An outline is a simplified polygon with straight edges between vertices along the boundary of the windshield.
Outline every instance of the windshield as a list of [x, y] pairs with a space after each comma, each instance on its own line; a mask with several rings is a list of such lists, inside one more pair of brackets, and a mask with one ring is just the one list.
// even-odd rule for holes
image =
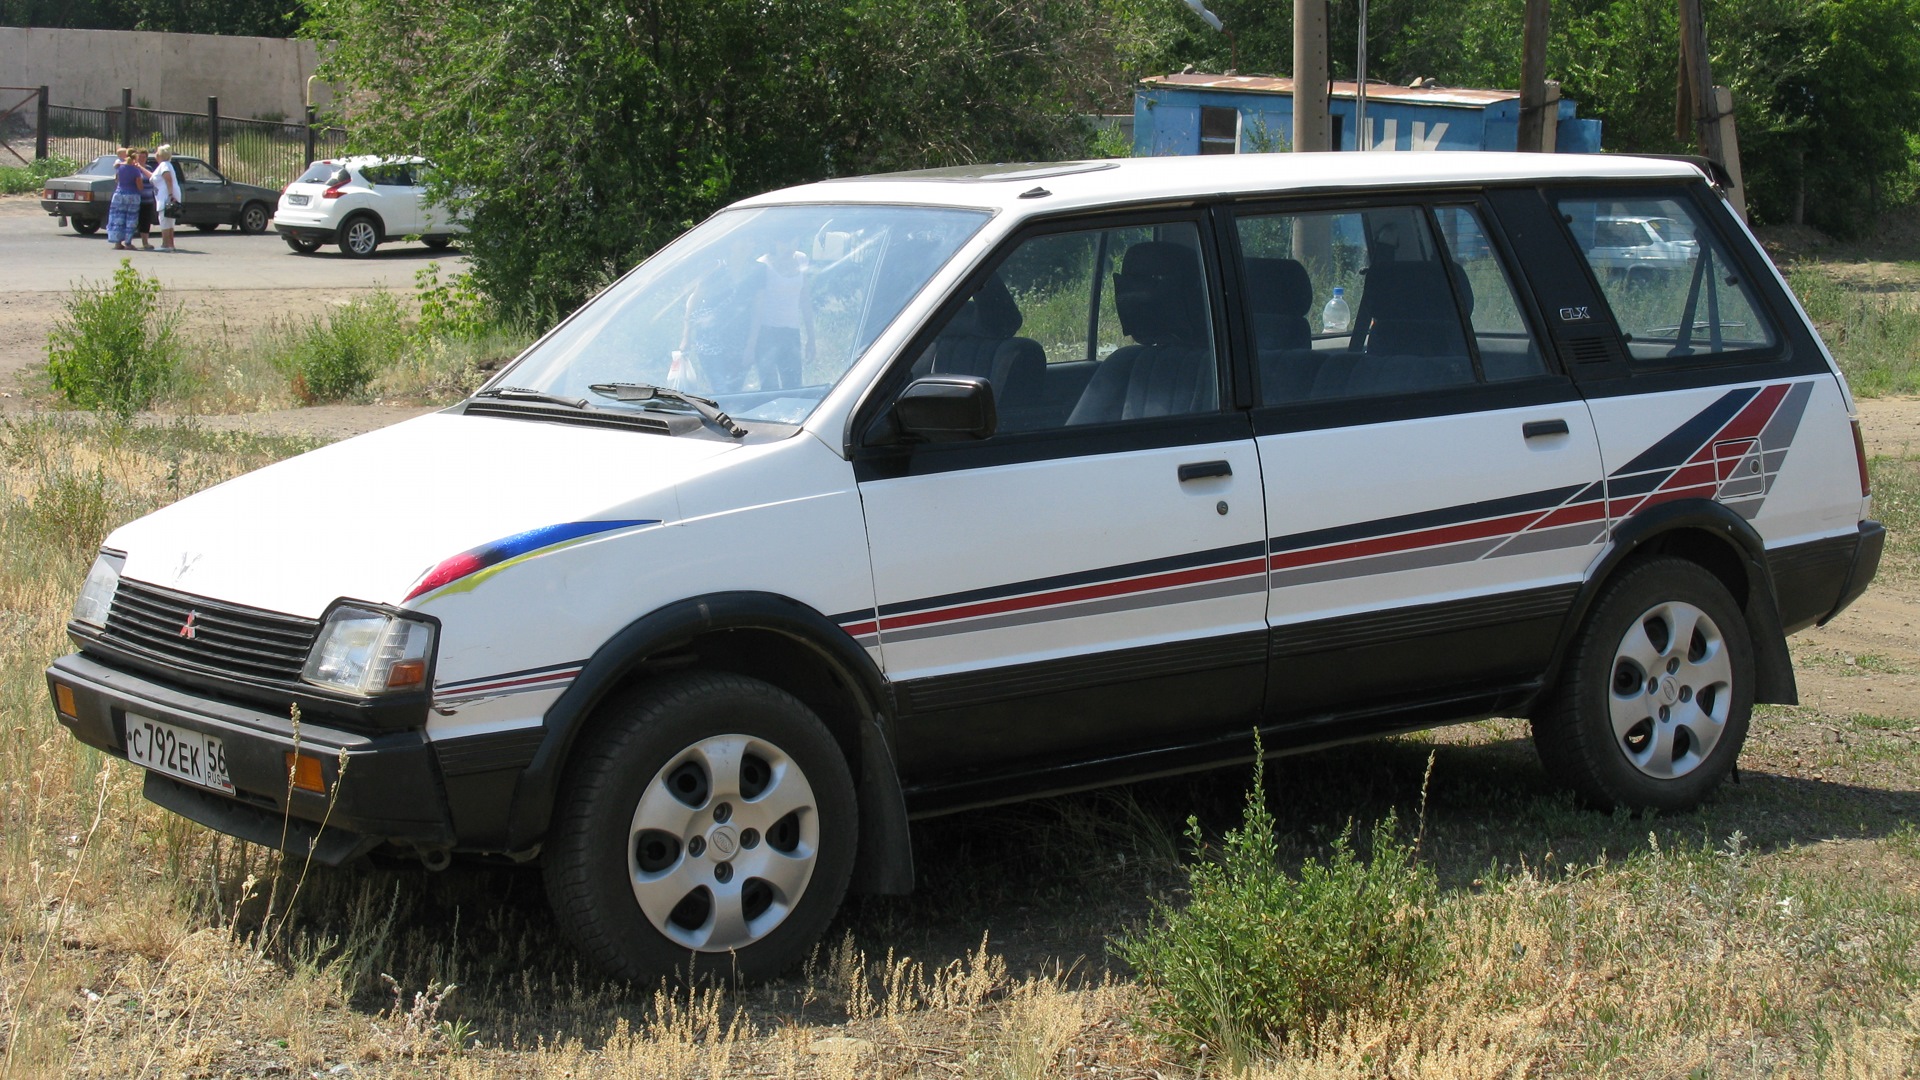
[[670, 400], [624, 401], [592, 389], [595, 384], [652, 384], [710, 397], [737, 420], [800, 424], [906, 304], [989, 217], [977, 211], [874, 205], [805, 205], [724, 211], [695, 228], [611, 287], [493, 383], [589, 401], [606, 409], [683, 408]]

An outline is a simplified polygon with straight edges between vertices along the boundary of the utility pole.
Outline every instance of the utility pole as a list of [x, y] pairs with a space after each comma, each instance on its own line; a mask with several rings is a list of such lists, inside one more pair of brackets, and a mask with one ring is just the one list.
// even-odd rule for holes
[[1679, 0], [1681, 57], [1679, 106], [1685, 121], [1676, 132], [1681, 138], [1695, 143], [1706, 157], [1724, 166], [1726, 162], [1725, 148], [1714, 98], [1705, 28], [1700, 0]]
[[[1294, 0], [1293, 131], [1293, 150], [1298, 151], [1332, 150], [1328, 101], [1327, 0]], [[1364, 133], [1356, 132], [1356, 147], [1363, 147]]]
[[1549, 32], [1549, 0], [1526, 0], [1523, 27], [1523, 50], [1519, 116], [1516, 149], [1523, 152], [1552, 152], [1554, 146], [1546, 141], [1547, 121], [1546, 61]]

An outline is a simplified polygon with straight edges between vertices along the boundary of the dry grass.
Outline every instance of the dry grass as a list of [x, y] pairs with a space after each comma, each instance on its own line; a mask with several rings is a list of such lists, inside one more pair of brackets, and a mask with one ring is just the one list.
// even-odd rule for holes
[[[1175, 899], [1181, 822], [1192, 812], [1215, 834], [1235, 820], [1244, 769], [943, 819], [916, 826], [923, 884], [915, 898], [855, 902], [805, 971], [754, 990], [610, 987], [579, 971], [555, 935], [527, 870], [315, 869], [287, 911], [298, 867], [160, 812], [141, 799], [136, 771], [79, 745], [53, 720], [40, 670], [66, 648], [63, 618], [94, 546], [108, 525], [303, 447], [303, 443], [37, 420], [0, 429], [0, 1076], [858, 1077], [1134, 1077], [1226, 1074], [1207, 1062], [1176, 1062], [1137, 1021], [1144, 994], [1104, 949], [1105, 938], [1147, 917], [1152, 897]], [[1747, 778], [1696, 815], [1655, 820], [1584, 813], [1547, 791], [1515, 720], [1275, 762], [1268, 770], [1286, 858], [1320, 855], [1348, 817], [1414, 816], [1429, 752], [1437, 755], [1422, 852], [1441, 876], [1447, 974], [1424, 994], [1273, 1050], [1254, 1077], [1773, 1076], [1859, 1078], [1920, 1075], [1920, 761], [1914, 741], [1876, 717], [1820, 717], [1847, 740], [1828, 746], [1808, 723], [1770, 723]], [[1874, 752], [1871, 770], [1850, 773], [1829, 759], [1839, 746]]]

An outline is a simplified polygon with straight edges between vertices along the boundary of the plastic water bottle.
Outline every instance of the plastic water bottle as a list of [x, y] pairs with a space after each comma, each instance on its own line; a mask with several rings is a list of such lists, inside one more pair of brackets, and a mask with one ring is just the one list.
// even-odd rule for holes
[[1348, 331], [1351, 321], [1351, 311], [1345, 299], [1343, 287], [1335, 287], [1329, 300], [1323, 308], [1322, 315], [1323, 333], [1340, 333]]

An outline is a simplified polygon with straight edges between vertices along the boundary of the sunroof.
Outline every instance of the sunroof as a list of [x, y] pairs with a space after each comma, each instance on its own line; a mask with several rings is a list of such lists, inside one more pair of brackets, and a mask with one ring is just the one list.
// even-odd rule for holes
[[1082, 161], [1054, 163], [994, 163], [838, 178], [842, 181], [930, 180], [953, 182], [1014, 182], [1101, 171], [1116, 168], [1118, 163], [1107, 161]]

